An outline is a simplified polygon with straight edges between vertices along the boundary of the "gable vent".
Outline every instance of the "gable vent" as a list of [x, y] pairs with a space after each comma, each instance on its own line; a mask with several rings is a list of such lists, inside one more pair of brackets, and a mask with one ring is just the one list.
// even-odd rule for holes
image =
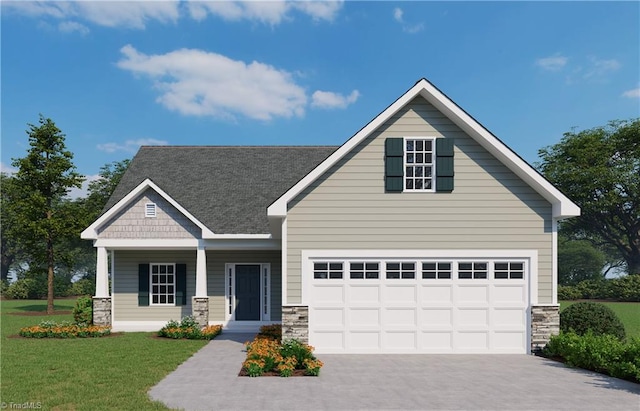
[[156, 217], [156, 204], [154, 203], [146, 203], [145, 206], [145, 217]]

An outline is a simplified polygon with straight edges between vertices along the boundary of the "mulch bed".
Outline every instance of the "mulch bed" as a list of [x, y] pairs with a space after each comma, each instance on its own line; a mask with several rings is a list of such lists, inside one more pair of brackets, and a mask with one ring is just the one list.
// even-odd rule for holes
[[[311, 377], [313, 376], [306, 375], [304, 370], [295, 369], [291, 377]], [[279, 373], [275, 371], [269, 371], [261, 375], [261, 377], [280, 377]], [[238, 376], [243, 377], [249, 377], [249, 376], [245, 369], [243, 368], [242, 367], [238, 375]]]
[[37, 316], [58, 315], [65, 315], [70, 314], [73, 312], [70, 310], [57, 310], [52, 314], [48, 314], [44, 311], [30, 311], [14, 312], [4, 313], [9, 315], [28, 316]]
[[65, 340], [88, 339], [97, 339], [113, 337], [119, 337], [124, 335], [124, 332], [116, 332], [100, 337], [86, 337], [64, 338], [56, 338], [52, 337], [50, 338], [48, 337], [42, 338], [24, 337], [20, 335], [10, 335], [6, 338], [13, 339], [20, 339], [37, 340], [48, 339]]

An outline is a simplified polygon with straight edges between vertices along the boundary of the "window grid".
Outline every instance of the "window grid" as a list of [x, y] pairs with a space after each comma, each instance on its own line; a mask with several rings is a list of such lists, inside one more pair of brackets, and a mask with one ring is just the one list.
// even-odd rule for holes
[[451, 279], [452, 271], [452, 262], [422, 262], [422, 279]]
[[151, 303], [153, 305], [175, 305], [175, 264], [151, 264], [151, 294], [152, 298]]
[[415, 267], [415, 262], [386, 262], [386, 279], [415, 279], [416, 272]]
[[524, 279], [524, 263], [520, 262], [496, 262], [494, 265], [494, 279]]
[[488, 271], [488, 262], [458, 262], [458, 279], [487, 279]]
[[405, 151], [404, 155], [405, 171], [405, 191], [433, 191], [434, 143], [434, 139], [405, 139]]
[[350, 262], [350, 279], [379, 279], [379, 262]]
[[343, 279], [343, 262], [315, 262], [314, 265], [314, 279]]

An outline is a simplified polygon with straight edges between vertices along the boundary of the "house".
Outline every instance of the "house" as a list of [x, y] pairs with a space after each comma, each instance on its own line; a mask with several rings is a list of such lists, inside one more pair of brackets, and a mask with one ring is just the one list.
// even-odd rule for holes
[[201, 324], [223, 324], [228, 332], [256, 330], [260, 325], [282, 322], [285, 337], [307, 340], [320, 353], [528, 353], [543, 346], [559, 326], [557, 294], [557, 221], [579, 215], [580, 209], [528, 164], [427, 80], [421, 79], [340, 147], [142, 147], [131, 163], [101, 217], [82, 233], [82, 238], [93, 240], [97, 251], [97, 276], [93, 315], [96, 323], [111, 324], [114, 330], [158, 330], [169, 320], [193, 314]]

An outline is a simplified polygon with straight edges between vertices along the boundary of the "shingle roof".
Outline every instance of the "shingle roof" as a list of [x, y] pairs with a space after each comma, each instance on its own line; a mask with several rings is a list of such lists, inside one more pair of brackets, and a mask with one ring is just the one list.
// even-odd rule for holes
[[213, 232], [217, 234], [267, 234], [269, 230], [266, 208], [338, 148], [332, 146], [143, 146], [133, 159], [104, 209], [109, 209], [147, 178], [151, 180]]

